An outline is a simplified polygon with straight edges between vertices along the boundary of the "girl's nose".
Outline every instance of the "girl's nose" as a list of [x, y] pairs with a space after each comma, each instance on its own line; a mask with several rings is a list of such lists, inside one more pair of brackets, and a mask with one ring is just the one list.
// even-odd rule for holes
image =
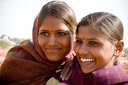
[[51, 35], [48, 43], [50, 46], [54, 46], [56, 43], [56, 39], [54, 35], [52, 35], [52, 37]]
[[87, 46], [82, 45], [79, 50], [79, 54], [87, 54], [88, 52], [87, 48], [85, 47]]

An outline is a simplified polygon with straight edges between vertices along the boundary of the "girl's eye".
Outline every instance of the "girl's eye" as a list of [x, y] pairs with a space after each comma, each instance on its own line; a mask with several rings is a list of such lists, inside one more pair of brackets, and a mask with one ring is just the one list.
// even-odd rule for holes
[[46, 35], [44, 36], [48, 35], [48, 32], [42, 32], [39, 34], [44, 35]]
[[66, 35], [66, 33], [62, 32], [58, 32], [57, 35], [62, 36]]
[[76, 44], [82, 44], [82, 41], [80, 40], [76, 40]]
[[100, 44], [94, 41], [90, 41], [89, 44], [92, 46], [96, 46]]

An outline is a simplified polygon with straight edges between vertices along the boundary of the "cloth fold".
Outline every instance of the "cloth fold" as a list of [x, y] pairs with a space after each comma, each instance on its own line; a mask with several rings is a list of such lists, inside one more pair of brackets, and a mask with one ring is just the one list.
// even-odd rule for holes
[[[43, 78], [46, 79], [50, 78], [50, 77], [55, 70], [58, 69], [58, 68], [60, 64], [55, 63], [55, 64], [49, 62], [40, 57], [34, 49], [33, 44], [28, 40], [27, 40], [23, 42], [19, 45], [11, 49], [10, 50], [7, 54], [7, 55], [4, 62], [3, 63], [0, 69], [0, 85], [2, 82], [6, 83], [10, 83], [17, 82], [17, 83], [21, 81], [22, 83], [25, 80], [24, 84], [28, 84], [33, 81], [35, 81], [35, 79], [38, 79], [38, 76], [42, 81], [42, 83], [45, 83], [46, 80], [43, 80]], [[62, 63], [61, 61], [60, 63]], [[40, 80], [36, 80], [38, 81]]]
[[118, 61], [117, 64], [118, 65], [112, 66], [107, 66], [101, 69], [100, 69], [88, 74], [84, 74], [80, 69], [79, 63], [78, 62], [75, 56], [73, 67], [71, 76], [68, 81], [63, 81], [66, 83], [70, 85], [128, 85], [128, 74], [123, 71], [123, 69], [119, 63]]

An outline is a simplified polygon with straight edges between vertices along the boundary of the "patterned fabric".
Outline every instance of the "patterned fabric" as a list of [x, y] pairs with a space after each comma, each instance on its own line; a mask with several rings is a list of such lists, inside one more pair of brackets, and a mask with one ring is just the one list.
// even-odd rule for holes
[[123, 69], [120, 65], [118, 61], [117, 64], [118, 65], [112, 66], [107, 66], [103, 68], [88, 74], [85, 74], [81, 72], [79, 64], [76, 58], [75, 57], [74, 61], [72, 74], [68, 81], [63, 81], [66, 83], [70, 85], [128, 85], [128, 74], [126, 74], [123, 70]]
[[[42, 84], [40, 85], [45, 85], [46, 81], [51, 77], [54, 71], [58, 69], [59, 65], [65, 61], [66, 59], [56, 62], [52, 62], [47, 59], [41, 50], [40, 46], [39, 45], [37, 40], [38, 32], [38, 16], [35, 20], [33, 28], [33, 44], [31, 41], [27, 40], [23, 41], [20, 45], [16, 46], [9, 50], [9, 52], [8, 52], [4, 62], [3, 63], [0, 69], [0, 85], [12, 84], [13, 85], [32, 85], [37, 85]], [[71, 53], [66, 57], [72, 57], [72, 53]]]

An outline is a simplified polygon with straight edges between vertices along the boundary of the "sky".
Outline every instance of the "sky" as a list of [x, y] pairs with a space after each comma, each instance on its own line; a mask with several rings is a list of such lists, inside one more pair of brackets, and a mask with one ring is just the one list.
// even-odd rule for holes
[[[37, 15], [41, 9], [43, 5], [52, 0], [0, 0], [0, 35], [4, 34], [9, 36], [12, 38], [16, 37], [17, 38], [22, 38], [26, 39], [28, 38], [32, 38], [32, 29], [34, 20]], [[109, 12], [114, 14], [120, 18], [123, 24], [124, 28], [124, 37], [125, 47], [128, 47], [128, 27], [128, 10], [127, 12], [128, 4], [128, 0], [61, 0], [67, 3], [74, 11], [76, 15], [78, 23], [80, 21], [82, 17], [86, 16], [88, 14], [93, 12], [102, 11]]]

